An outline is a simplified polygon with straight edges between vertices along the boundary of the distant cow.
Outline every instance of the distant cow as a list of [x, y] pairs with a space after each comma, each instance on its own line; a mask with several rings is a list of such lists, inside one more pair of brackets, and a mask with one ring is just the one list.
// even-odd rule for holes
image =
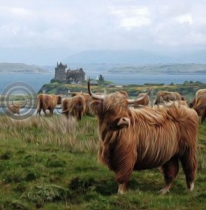
[[66, 117], [68, 118], [69, 116], [69, 106], [71, 99], [72, 98], [64, 98], [62, 101], [62, 110], [61, 114], [62, 114]]
[[41, 111], [42, 109], [45, 114], [46, 115], [47, 115], [46, 110], [49, 110], [50, 111], [50, 115], [53, 115], [53, 112], [56, 106], [62, 103], [62, 96], [58, 95], [50, 94], [39, 94], [37, 98], [37, 114], [41, 115]]
[[76, 118], [77, 120], [81, 120], [83, 115], [86, 113], [86, 102], [84, 96], [77, 94], [77, 95], [70, 98], [66, 98], [63, 100], [62, 107], [62, 114], [63, 114], [67, 117], [72, 116]]
[[160, 90], [157, 94], [155, 103], [153, 104], [158, 104], [162, 103], [162, 100], [167, 102], [172, 101], [185, 100], [184, 97], [177, 92], [161, 91]]
[[9, 105], [7, 109], [7, 112], [11, 115], [17, 114], [20, 115], [20, 113], [21, 105], [19, 104], [14, 105], [13, 103], [13, 105]]
[[168, 107], [174, 106], [174, 105], [179, 107], [184, 106], [189, 107], [187, 101], [183, 100], [171, 101], [165, 101], [161, 98], [163, 97], [160, 97], [160, 102], [156, 105], [154, 106], [160, 106], [160, 105]]
[[200, 119], [201, 117], [200, 122], [203, 123], [206, 117], [206, 96], [204, 97], [205, 96], [201, 96], [197, 98], [195, 103], [193, 107], [193, 108], [197, 113], [200, 117]]
[[14, 115], [15, 114], [20, 115], [20, 109], [24, 107], [25, 107], [26, 103], [27, 105], [27, 100], [23, 101], [25, 102], [19, 103], [15, 103], [17, 104], [13, 103], [9, 105], [8, 105], [7, 109], [7, 113], [10, 115]]
[[199, 89], [196, 93], [194, 99], [189, 103], [189, 107], [192, 108], [193, 108], [194, 105], [196, 101], [196, 99], [200, 97], [201, 96], [205, 96], [206, 98], [206, 89]]
[[198, 117], [196, 112], [192, 109], [182, 106], [180, 109], [176, 103], [171, 107], [161, 106], [150, 107], [146, 106], [140, 109], [135, 109], [127, 105], [133, 104], [143, 99], [130, 100], [118, 92], [112, 93], [104, 96], [95, 95], [90, 89], [90, 84], [88, 81], [88, 92], [94, 100], [91, 102], [90, 107], [96, 115], [98, 119], [99, 136], [101, 144], [98, 154], [100, 161], [107, 165], [110, 170], [115, 171], [116, 179], [119, 184], [118, 193], [123, 194], [126, 189], [131, 174], [133, 170], [141, 170], [150, 169], [158, 167], [162, 167], [162, 171], [164, 175], [165, 185], [161, 191], [162, 194], [167, 193], [171, 187], [172, 182], [178, 174], [179, 168], [179, 161], [181, 162], [186, 179], [188, 189], [192, 191], [194, 187], [194, 182], [197, 170], [197, 147], [198, 125]]
[[90, 95], [88, 93], [82, 92], [72, 92], [71, 95], [73, 97], [79, 95], [81, 95], [85, 98], [85, 102], [86, 106], [84, 111], [86, 112], [82, 114], [89, 114], [90, 112], [89, 107], [89, 103], [91, 99]]
[[200, 120], [201, 123], [203, 123], [206, 117], [206, 89], [201, 89], [197, 91], [194, 99], [192, 103], [193, 103], [192, 106], [190, 102], [190, 107], [194, 109], [197, 112], [201, 119]]

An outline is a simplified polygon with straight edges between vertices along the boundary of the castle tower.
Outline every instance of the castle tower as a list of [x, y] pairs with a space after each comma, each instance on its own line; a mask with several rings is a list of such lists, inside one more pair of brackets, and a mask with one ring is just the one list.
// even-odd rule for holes
[[65, 81], [66, 79], [66, 71], [67, 65], [63, 65], [60, 61], [59, 65], [57, 61], [57, 67], [55, 69], [55, 80], [61, 81]]

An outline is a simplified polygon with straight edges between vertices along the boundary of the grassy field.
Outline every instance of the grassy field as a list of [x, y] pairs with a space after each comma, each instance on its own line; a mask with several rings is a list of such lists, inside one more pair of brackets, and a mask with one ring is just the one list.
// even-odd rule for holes
[[54, 210], [70, 209], [74, 210], [85, 209], [120, 209], [182, 209], [206, 209], [206, 203], [206, 123], [200, 126], [199, 131], [199, 139], [198, 158], [199, 166], [194, 192], [187, 192], [186, 187], [185, 179], [181, 168], [179, 174], [175, 181], [171, 190], [167, 195], [161, 195], [157, 192], [162, 188], [164, 181], [161, 173], [158, 169], [148, 170], [133, 173], [130, 180], [128, 192], [123, 195], [117, 195], [117, 184], [114, 178], [114, 174], [98, 162], [97, 157], [97, 152], [99, 144], [97, 130], [97, 122], [96, 118], [89, 116], [85, 116], [82, 121], [68, 120], [58, 114], [52, 117], [38, 117], [34, 116], [26, 120], [17, 121], [11, 119], [4, 115], [0, 115], [0, 204], [0, 210], [17, 209], [35, 209]]

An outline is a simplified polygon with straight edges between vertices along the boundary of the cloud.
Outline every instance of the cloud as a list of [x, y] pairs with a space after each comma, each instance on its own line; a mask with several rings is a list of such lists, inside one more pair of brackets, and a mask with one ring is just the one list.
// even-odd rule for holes
[[151, 24], [150, 13], [147, 7], [128, 6], [126, 7], [114, 7], [110, 9], [110, 13], [115, 16], [118, 20], [119, 24], [119, 26], [128, 30], [130, 30], [133, 28], [147, 26]]
[[185, 23], [192, 24], [194, 22], [192, 17], [191, 14], [183, 14], [185, 15], [181, 15], [175, 18], [175, 20], [179, 23], [184, 24]]
[[146, 0], [142, 1], [130, 0], [115, 0], [111, 1], [107, 0], [90, 0], [86, 1], [80, 0], [71, 1], [61, 0], [32, 0], [28, 1], [22, 0], [17, 0], [13, 1], [4, 1], [4, 4], [0, 5], [0, 44], [1, 48], [36, 49], [57, 49], [51, 52], [57, 52], [90, 50], [97, 49], [140, 49], [155, 50], [175, 48], [181, 49], [185, 47], [190, 49], [206, 47], [206, 21], [205, 16], [206, 2], [202, 0], [196, 0], [195, 2], [184, 0], [181, 1], [177, 0], [170, 1], [160, 0]]

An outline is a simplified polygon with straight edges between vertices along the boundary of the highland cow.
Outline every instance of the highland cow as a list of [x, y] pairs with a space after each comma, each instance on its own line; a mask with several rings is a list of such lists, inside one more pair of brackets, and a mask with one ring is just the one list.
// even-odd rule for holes
[[98, 126], [100, 142], [100, 148], [98, 152], [98, 156], [101, 162], [107, 165], [115, 174], [116, 179], [119, 185], [118, 189], [118, 193], [123, 194], [127, 188], [127, 184], [133, 170], [142, 170], [160, 167], [164, 175], [165, 185], [161, 190], [161, 194], [166, 194], [170, 189], [173, 181], [177, 175], [179, 170], [179, 161], [181, 162], [185, 176], [188, 190], [192, 191], [194, 187], [194, 182], [197, 170], [197, 146], [198, 124], [198, 116], [195, 111], [184, 106], [173, 105], [172, 107], [160, 106], [150, 107], [146, 106], [140, 109], [135, 109], [127, 105], [137, 103], [145, 96], [135, 100], [130, 100], [123, 95], [117, 92], [102, 96], [94, 94], [90, 89], [90, 82], [88, 82], [88, 92], [94, 100], [90, 104], [91, 109], [98, 119]]
[[63, 114], [67, 117], [72, 116], [76, 118], [77, 120], [81, 120], [83, 115], [85, 115], [86, 111], [86, 102], [85, 97], [79, 94], [70, 98], [66, 98], [63, 100], [62, 107], [62, 114]]
[[48, 109], [50, 111], [50, 115], [53, 115], [53, 112], [56, 106], [62, 103], [62, 97], [60, 95], [46, 94], [39, 94], [37, 98], [37, 114], [41, 115], [41, 111], [42, 109], [45, 114], [46, 115], [47, 115], [46, 110]]
[[21, 105], [17, 104], [15, 105], [9, 105], [7, 111], [10, 115], [12, 115], [16, 114], [20, 115], [20, 113]]
[[192, 108], [193, 108], [194, 104], [195, 104], [197, 99], [202, 96], [202, 97], [206, 97], [206, 89], [198, 89], [200, 90], [196, 91], [194, 99], [189, 103], [189, 107]]
[[185, 98], [177, 92], [161, 91], [160, 90], [157, 94], [156, 100], [154, 104], [157, 104], [155, 105], [162, 103], [162, 100], [167, 102], [172, 101], [176, 101], [185, 100]]
[[85, 98], [85, 102], [86, 106], [84, 110], [85, 114], [84, 112], [83, 115], [88, 114], [90, 114], [89, 106], [89, 102], [91, 99], [91, 98], [89, 94], [84, 92], [72, 92], [71, 95], [73, 97], [79, 95], [83, 96]]
[[192, 108], [197, 112], [198, 116], [200, 116], [200, 123], [202, 124], [204, 121], [206, 117], [206, 94], [205, 96], [201, 95], [201, 96], [197, 98]]

